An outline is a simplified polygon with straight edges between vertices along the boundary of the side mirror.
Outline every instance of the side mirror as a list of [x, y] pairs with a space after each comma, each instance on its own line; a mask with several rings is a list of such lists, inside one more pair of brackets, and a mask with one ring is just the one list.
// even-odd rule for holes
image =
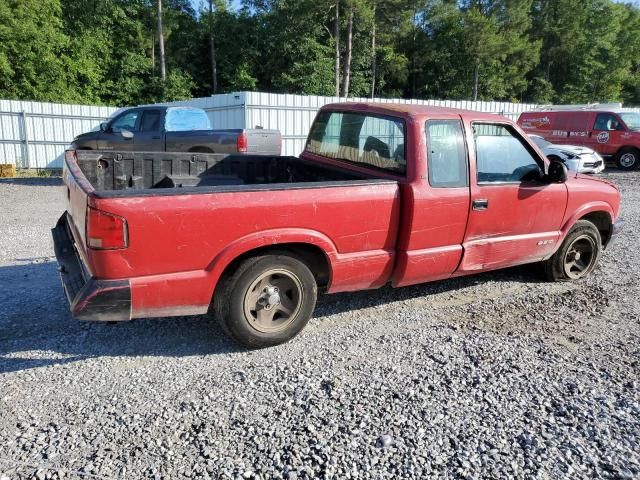
[[101, 123], [100, 124], [100, 131], [102, 132], [106, 132], [108, 129], [108, 122], [103, 122]]
[[124, 129], [120, 132], [124, 139], [129, 140], [133, 139], [134, 135], [131, 131]]
[[565, 164], [558, 160], [552, 160], [549, 165], [547, 174], [546, 178], [549, 183], [563, 183], [567, 181], [568, 175], [568, 170]]

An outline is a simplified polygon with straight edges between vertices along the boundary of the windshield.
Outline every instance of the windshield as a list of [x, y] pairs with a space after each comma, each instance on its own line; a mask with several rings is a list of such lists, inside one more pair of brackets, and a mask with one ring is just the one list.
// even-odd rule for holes
[[640, 113], [632, 112], [625, 112], [623, 113], [619, 113], [620, 116], [629, 129], [640, 130]]
[[538, 147], [543, 148], [544, 148], [548, 146], [552, 144], [541, 137], [532, 135], [530, 135], [530, 137]]

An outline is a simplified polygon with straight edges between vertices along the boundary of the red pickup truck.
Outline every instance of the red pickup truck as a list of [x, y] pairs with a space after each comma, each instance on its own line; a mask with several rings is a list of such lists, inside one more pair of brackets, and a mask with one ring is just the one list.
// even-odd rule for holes
[[607, 181], [568, 172], [563, 164], [549, 161], [514, 123], [500, 116], [469, 111], [409, 105], [340, 103], [323, 107], [316, 117], [301, 157], [205, 154], [68, 151], [63, 175], [68, 206], [53, 231], [55, 250], [72, 314], [79, 319], [112, 321], [146, 317], [193, 315], [211, 312], [233, 339], [247, 346], [262, 347], [286, 342], [303, 328], [314, 311], [318, 289], [331, 293], [376, 288], [388, 284], [398, 287], [539, 261], [550, 280], [577, 280], [592, 272], [603, 250], [621, 227], [619, 190]]

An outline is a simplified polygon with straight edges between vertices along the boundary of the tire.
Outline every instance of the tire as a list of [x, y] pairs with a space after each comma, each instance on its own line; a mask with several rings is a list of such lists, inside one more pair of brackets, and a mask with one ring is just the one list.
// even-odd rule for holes
[[632, 147], [625, 147], [618, 152], [616, 156], [616, 165], [619, 169], [627, 171], [633, 170], [637, 168], [640, 164], [640, 151]]
[[552, 257], [542, 263], [543, 271], [546, 278], [551, 281], [577, 281], [589, 275], [597, 265], [602, 252], [602, 241], [600, 233], [593, 223], [585, 220], [579, 220], [570, 231], [560, 247]]
[[317, 298], [317, 285], [314, 276], [308, 267], [298, 258], [284, 252], [264, 256], [252, 257], [243, 261], [231, 275], [222, 280], [214, 295], [213, 312], [224, 331], [236, 342], [250, 348], [261, 348], [278, 345], [286, 342], [295, 336], [306, 326], [314, 310]]

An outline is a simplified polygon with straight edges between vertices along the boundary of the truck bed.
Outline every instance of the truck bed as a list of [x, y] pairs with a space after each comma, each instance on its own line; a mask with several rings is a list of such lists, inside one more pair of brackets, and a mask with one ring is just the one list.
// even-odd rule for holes
[[[157, 316], [203, 314], [208, 310], [217, 283], [232, 261], [247, 252], [280, 244], [309, 253], [319, 262], [332, 265], [318, 275], [318, 285], [332, 292], [378, 287], [389, 280], [393, 268], [400, 215], [400, 188], [397, 181], [359, 175], [348, 170], [288, 157], [177, 153], [81, 152], [67, 151], [63, 175], [68, 202], [66, 210], [54, 232], [63, 277], [74, 315], [78, 317], [111, 320]], [[88, 246], [91, 229], [90, 214], [95, 216], [121, 219], [124, 244], [105, 248]], [[95, 221], [92, 241], [119, 229], [108, 222]]]
[[338, 182], [364, 180], [375, 180], [373, 177], [311, 163], [295, 157], [259, 155], [207, 154], [199, 153], [121, 152], [76, 151], [76, 161], [84, 176], [97, 192], [111, 196], [129, 195], [134, 193], [160, 194], [181, 193], [214, 189], [225, 190], [268, 185], [315, 184], [319, 182]]

